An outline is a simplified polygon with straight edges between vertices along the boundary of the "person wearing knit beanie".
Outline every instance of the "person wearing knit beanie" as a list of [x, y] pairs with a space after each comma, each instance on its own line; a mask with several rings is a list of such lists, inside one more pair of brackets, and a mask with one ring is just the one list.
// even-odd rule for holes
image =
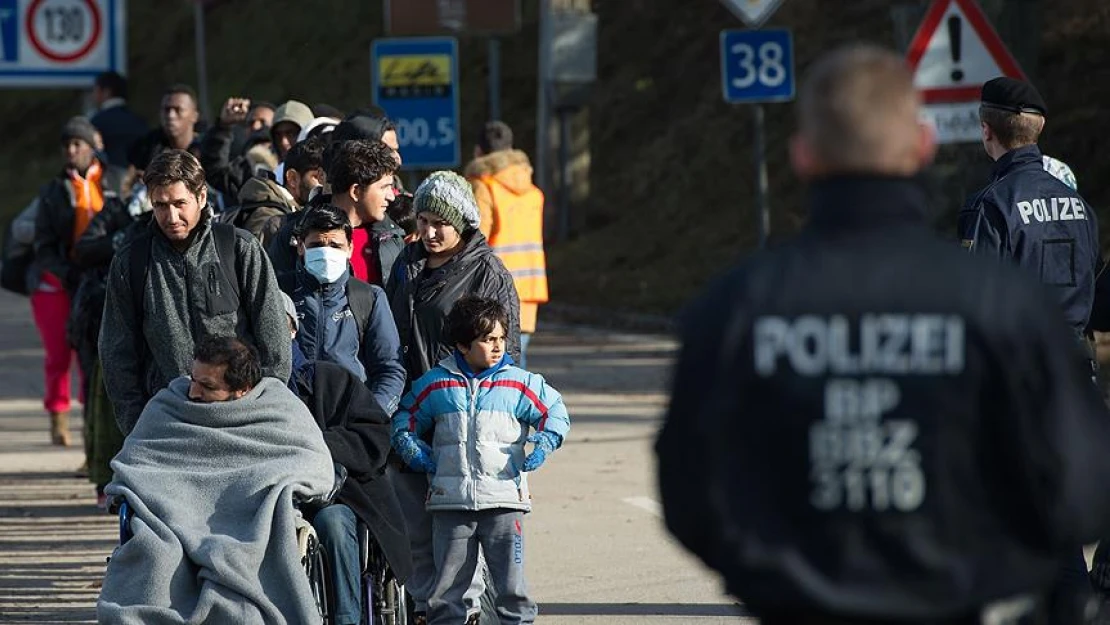
[[478, 228], [480, 221], [477, 203], [472, 192], [470, 183], [463, 177], [451, 171], [436, 171], [427, 177], [414, 192], [413, 203], [416, 214], [429, 213], [437, 215], [454, 227], [460, 235], [465, 235]]
[[83, 141], [95, 149], [100, 149], [99, 142], [97, 135], [97, 130], [87, 118], [82, 116], [76, 116], [69, 119], [63, 127], [61, 135], [61, 141], [63, 144], [72, 139], [78, 139]]

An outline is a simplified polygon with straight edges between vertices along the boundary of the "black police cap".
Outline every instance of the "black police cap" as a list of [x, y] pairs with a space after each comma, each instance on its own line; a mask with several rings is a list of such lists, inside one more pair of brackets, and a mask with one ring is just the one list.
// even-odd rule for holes
[[981, 101], [984, 106], [1016, 113], [1033, 113], [1043, 116], [1047, 115], [1047, 107], [1042, 97], [1032, 85], [1023, 81], [1007, 77], [998, 77], [987, 82], [982, 86]]

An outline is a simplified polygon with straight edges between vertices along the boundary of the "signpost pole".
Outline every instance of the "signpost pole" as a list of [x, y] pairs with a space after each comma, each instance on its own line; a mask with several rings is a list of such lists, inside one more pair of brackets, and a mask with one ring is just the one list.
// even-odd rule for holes
[[[548, 161], [550, 113], [549, 82], [551, 74], [551, 0], [539, 0], [539, 24], [538, 79], [536, 111], [536, 128], [535, 175], [537, 186], [546, 193], [549, 192], [549, 170]], [[549, 228], [546, 232], [549, 236], [554, 228]]]
[[197, 1], [194, 4], [195, 36], [196, 60], [198, 79], [198, 94], [200, 101], [200, 111], [203, 119], [210, 123], [214, 123], [209, 106], [206, 59], [205, 11], [203, 2]]
[[766, 152], [765, 102], [786, 102], [794, 99], [793, 41], [790, 31], [781, 29], [759, 30], [784, 0], [720, 0], [752, 30], [744, 31], [723, 30], [720, 37], [721, 51], [722, 89], [725, 101], [731, 103], [748, 103], [752, 105], [753, 138], [752, 157], [756, 173], [755, 188], [756, 212], [759, 249], [766, 249], [770, 234], [769, 179]]
[[558, 241], [566, 241], [569, 237], [570, 228], [571, 182], [572, 173], [570, 164], [571, 120], [571, 110], [567, 108], [558, 110], [560, 137], [559, 143], [560, 187], [559, 228]]
[[488, 99], [489, 121], [496, 121], [501, 119], [500, 85], [501, 81], [501, 57], [500, 40], [496, 37], [491, 37], [488, 42]]
[[769, 190], [765, 143], [765, 112], [762, 104], [753, 104], [754, 140], [754, 160], [756, 168], [756, 202], [758, 214], [758, 222], [759, 248], [764, 249], [767, 244], [770, 228]]

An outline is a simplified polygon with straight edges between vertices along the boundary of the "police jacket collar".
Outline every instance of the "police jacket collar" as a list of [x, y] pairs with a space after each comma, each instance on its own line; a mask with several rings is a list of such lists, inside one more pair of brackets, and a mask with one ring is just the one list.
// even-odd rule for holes
[[862, 176], [833, 176], [814, 182], [809, 189], [810, 226], [818, 231], [836, 230], [855, 230], [913, 223], [923, 224], [927, 215], [927, 206], [925, 193], [919, 177], [906, 177]]
[[1017, 148], [1006, 153], [995, 162], [992, 172], [994, 179], [1000, 178], [1008, 173], [1013, 169], [1023, 165], [1034, 163], [1039, 167], [1043, 167], [1043, 156], [1038, 146], [1036, 144]]

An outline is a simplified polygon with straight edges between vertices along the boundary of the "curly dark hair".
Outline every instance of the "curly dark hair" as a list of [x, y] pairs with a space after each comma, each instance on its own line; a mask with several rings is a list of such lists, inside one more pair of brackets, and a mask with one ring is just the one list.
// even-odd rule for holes
[[346, 193], [352, 185], [368, 186], [388, 175], [394, 174], [397, 169], [397, 162], [391, 149], [380, 141], [362, 140], [353, 140], [338, 144], [336, 152], [328, 168], [327, 177], [335, 194]]
[[196, 157], [191, 153], [185, 150], [173, 149], [167, 149], [158, 154], [144, 170], [143, 181], [148, 189], [172, 185], [181, 181], [192, 194], [199, 197], [200, 193], [206, 186], [206, 180], [204, 171]]
[[210, 336], [201, 341], [194, 352], [194, 359], [209, 365], [216, 366], [226, 365], [224, 376], [225, 381], [231, 391], [249, 391], [263, 379], [259, 355], [255, 347], [235, 337], [227, 336]]
[[498, 300], [470, 295], [465, 295], [454, 304], [445, 321], [446, 336], [453, 345], [467, 345], [493, 331], [495, 325], [499, 322], [504, 332], [508, 332], [508, 315], [504, 306]]
[[343, 210], [331, 204], [324, 203], [314, 205], [308, 209], [294, 230], [294, 235], [298, 240], [303, 241], [312, 232], [322, 233], [337, 230], [343, 230], [349, 243], [351, 242], [353, 230], [347, 215]]

